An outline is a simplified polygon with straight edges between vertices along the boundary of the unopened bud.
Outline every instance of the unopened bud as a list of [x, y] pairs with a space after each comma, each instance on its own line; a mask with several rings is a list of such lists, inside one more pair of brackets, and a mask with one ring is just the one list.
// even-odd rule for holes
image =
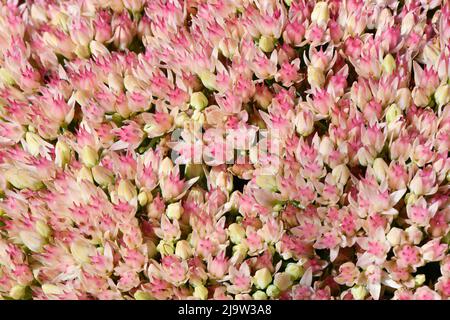
[[292, 281], [290, 275], [284, 272], [280, 273], [277, 273], [274, 278], [274, 285], [282, 291], [284, 291], [288, 289], [292, 284]]
[[261, 289], [265, 289], [272, 281], [272, 276], [270, 272], [267, 268], [265, 268], [257, 270], [254, 276], [254, 281], [256, 288]]
[[39, 154], [41, 147], [41, 140], [40, 136], [35, 133], [29, 132], [27, 132], [25, 136], [26, 144], [27, 142], [27, 147], [28, 151], [31, 155], [36, 156]]
[[22, 231], [19, 233], [19, 237], [23, 244], [32, 251], [35, 252], [40, 252], [43, 247], [45, 243], [45, 239], [39, 234], [37, 232], [29, 231]]
[[81, 152], [81, 159], [84, 165], [85, 164], [87, 167], [91, 168], [95, 166], [98, 162], [98, 154], [96, 150], [95, 150], [91, 147], [87, 145], [85, 146], [84, 146]]
[[20, 285], [16, 285], [12, 287], [9, 292], [9, 296], [15, 300], [19, 300], [21, 299], [25, 296], [26, 292], [26, 286]]
[[254, 293], [253, 294], [252, 296], [254, 300], [267, 300], [267, 294], [263, 291], [259, 290]]
[[357, 285], [353, 287], [352, 286], [351, 292], [355, 300], [364, 300], [368, 292], [366, 288], [363, 286]]
[[151, 295], [147, 292], [141, 291], [136, 291], [134, 295], [135, 300], [154, 300]]
[[267, 287], [266, 292], [267, 295], [272, 298], [277, 298], [280, 294], [280, 289], [276, 286], [272, 284]]
[[342, 184], [340, 185], [345, 185], [347, 182], [350, 176], [350, 171], [346, 165], [344, 164], [340, 164], [333, 168], [332, 173], [332, 175], [334, 179], [336, 182]]
[[239, 244], [245, 238], [246, 234], [245, 230], [242, 226], [242, 225], [236, 223], [232, 223], [228, 228], [229, 237], [231, 242], [235, 244]]
[[180, 202], [175, 202], [177, 203], [172, 203], [167, 206], [166, 213], [167, 217], [172, 220], [179, 220], [184, 211], [184, 210]]
[[375, 176], [377, 178], [378, 182], [381, 182], [385, 180], [387, 175], [388, 170], [389, 170], [388, 166], [385, 161], [381, 158], [376, 158], [373, 163], [372, 165]]
[[274, 192], [278, 190], [277, 181], [275, 176], [271, 175], [258, 175], [256, 178], [256, 184], [262, 189], [267, 190], [274, 191]]
[[130, 201], [134, 198], [137, 197], [137, 192], [136, 188], [131, 182], [131, 181], [123, 179], [119, 183], [117, 191], [118, 196], [126, 200], [126, 201]]
[[16, 168], [11, 168], [4, 173], [4, 176], [7, 181], [17, 189], [23, 189], [27, 188], [36, 191], [44, 186], [42, 182], [34, 175], [24, 170], [20, 170]]
[[191, 106], [198, 110], [202, 110], [208, 105], [208, 101], [207, 97], [202, 93], [204, 92], [195, 92], [191, 94], [190, 101]]
[[15, 84], [15, 80], [13, 76], [8, 70], [9, 69], [4, 68], [0, 68], [0, 81], [4, 84], [9, 85], [13, 85]]
[[40, 236], [44, 237], [42, 238], [47, 238], [50, 236], [51, 232], [51, 230], [45, 221], [41, 220], [38, 220], [35, 225], [36, 230]]
[[147, 203], [149, 199], [148, 200], [147, 192], [140, 192], [138, 195], [138, 202], [141, 207], [145, 206]]
[[64, 292], [62, 289], [55, 285], [51, 284], [43, 284], [41, 287], [42, 291], [47, 295], [54, 295], [63, 294]]
[[175, 255], [176, 255], [182, 259], [185, 260], [191, 257], [192, 255], [192, 249], [187, 240], [181, 240], [177, 242], [175, 250]]
[[84, 166], [78, 171], [77, 179], [79, 183], [80, 181], [85, 180], [86, 180], [94, 183], [91, 171], [88, 167]]
[[92, 175], [94, 179], [97, 184], [103, 187], [107, 186], [113, 183], [114, 181], [114, 176], [112, 172], [108, 169], [102, 166], [97, 165], [92, 168]]
[[300, 278], [304, 273], [304, 271], [303, 267], [295, 263], [289, 263], [286, 267], [285, 272], [292, 278], [290, 279], [294, 281]]
[[199, 74], [200, 79], [205, 87], [210, 90], [215, 90], [216, 86], [216, 75], [211, 72], [206, 70], [200, 73]]
[[435, 100], [438, 106], [442, 106], [450, 102], [450, 86], [447, 84], [446, 84], [439, 86], [436, 90], [434, 96], [435, 96]]
[[319, 1], [321, 2], [317, 2], [315, 6], [311, 15], [311, 19], [313, 23], [317, 23], [318, 25], [323, 27], [327, 25], [329, 18], [329, 12], [328, 3], [324, 1]]
[[207, 300], [208, 296], [208, 289], [203, 285], [197, 285], [194, 289], [194, 291], [193, 296], [197, 298], [198, 299], [203, 300]]
[[390, 74], [391, 74], [395, 71], [396, 67], [396, 63], [395, 60], [391, 54], [387, 54], [384, 58], [382, 63], [382, 67], [385, 73], [389, 75]]
[[399, 245], [401, 243], [403, 235], [403, 230], [395, 227], [393, 227], [389, 232], [386, 237], [387, 240], [392, 247]]
[[273, 51], [274, 47], [274, 39], [271, 37], [265, 36], [261, 36], [261, 37], [259, 40], [259, 48], [264, 52], [268, 53]]
[[159, 253], [163, 256], [167, 255], [171, 255], [174, 254], [174, 247], [173, 243], [165, 240], [161, 240], [158, 244], [156, 248]]
[[423, 274], [419, 274], [414, 277], [415, 285], [418, 286], [418, 287], [423, 285], [423, 282], [424, 284], [426, 280], [426, 276]]
[[162, 176], [166, 176], [170, 174], [170, 173], [174, 167], [174, 165], [172, 161], [168, 156], [161, 161], [159, 168], [159, 175]]
[[95, 40], [92, 40], [89, 45], [89, 47], [90, 51], [95, 58], [99, 57], [100, 56], [108, 56], [110, 53], [108, 49], [100, 42]]
[[391, 123], [398, 119], [402, 114], [402, 110], [394, 103], [389, 106], [386, 111], [386, 119], [387, 123]]
[[71, 156], [71, 151], [68, 145], [64, 141], [60, 140], [59, 139], [55, 146], [55, 162], [59, 167], [63, 167], [70, 162]]

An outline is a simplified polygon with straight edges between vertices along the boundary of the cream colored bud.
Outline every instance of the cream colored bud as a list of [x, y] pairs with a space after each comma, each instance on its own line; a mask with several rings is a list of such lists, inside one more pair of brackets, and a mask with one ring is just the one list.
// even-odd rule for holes
[[317, 68], [312, 66], [308, 66], [307, 73], [307, 79], [312, 88], [318, 87], [322, 87], [325, 82], [325, 77], [323, 71]]
[[196, 122], [198, 125], [203, 126], [205, 122], [206, 119], [204, 113], [199, 110], [194, 110], [192, 117], [192, 120]]
[[130, 74], [126, 74], [123, 81], [124, 81], [124, 86], [126, 90], [132, 92], [136, 90], [140, 90], [141, 89], [137, 79], [132, 75]]
[[242, 243], [237, 244], [232, 248], [233, 254], [232, 259], [236, 261], [241, 262], [246, 258], [248, 250], [248, 246], [245, 244], [241, 242]]
[[420, 286], [421, 286], [425, 283], [426, 279], [426, 276], [423, 274], [419, 274], [414, 277], [415, 285], [419, 287]]
[[256, 288], [261, 289], [265, 289], [272, 281], [272, 277], [271, 272], [266, 268], [261, 269], [257, 270], [253, 278]]
[[175, 202], [177, 203], [172, 203], [167, 206], [166, 213], [167, 217], [172, 220], [179, 220], [184, 211], [183, 206], [182, 208], [181, 202]]
[[135, 301], [136, 300], [154, 300], [152, 296], [147, 292], [141, 291], [136, 291], [134, 294]]
[[136, 197], [137, 197], [137, 192], [136, 188], [132, 182], [128, 180], [124, 179], [119, 182], [119, 183], [117, 191], [118, 196], [126, 200], [126, 201], [130, 201]]
[[109, 73], [108, 76], [108, 85], [114, 92], [119, 93], [117, 92], [122, 92], [124, 88], [123, 77], [116, 73]]
[[416, 195], [420, 195], [423, 194], [424, 190], [424, 188], [422, 180], [420, 176], [416, 176], [410, 181], [409, 186], [410, 191]]
[[171, 255], [174, 254], [174, 247], [173, 243], [165, 240], [161, 240], [158, 244], [156, 248], [159, 253], [163, 256], [167, 255]]
[[317, 23], [318, 25], [323, 27], [327, 25], [329, 18], [329, 12], [328, 3], [324, 1], [319, 1], [321, 2], [317, 2], [315, 6], [311, 15], [311, 20], [313, 23]]
[[386, 111], [386, 119], [387, 123], [392, 123], [392, 122], [397, 120], [402, 114], [402, 110], [394, 103], [389, 106]]
[[255, 292], [254, 292], [252, 296], [254, 300], [267, 300], [267, 294], [263, 291], [259, 290]]
[[405, 229], [406, 240], [411, 244], [417, 245], [418, 244], [422, 241], [423, 237], [423, 233], [421, 230], [421, 229], [414, 225], [412, 225]]
[[51, 284], [43, 284], [41, 287], [41, 288], [46, 295], [54, 295], [63, 294], [64, 292], [62, 289], [55, 285]]
[[102, 166], [97, 165], [92, 168], [92, 174], [93, 178], [97, 184], [103, 187], [105, 187], [113, 183], [114, 181], [114, 175], [112, 171]]
[[40, 138], [40, 136], [35, 133], [29, 132], [28, 131], [25, 135], [25, 140], [27, 144], [27, 149], [30, 154], [34, 156], [37, 156], [39, 153], [41, 148], [41, 144], [42, 138]]
[[13, 76], [9, 71], [8, 69], [4, 68], [0, 68], [0, 80], [3, 84], [8, 85], [13, 85], [15, 84], [15, 80]]
[[372, 166], [376, 179], [377, 177], [378, 182], [381, 182], [385, 180], [387, 175], [387, 173], [389, 170], [388, 166], [385, 161], [381, 158], [376, 158], [373, 162]]
[[222, 190], [229, 192], [233, 191], [233, 177], [230, 173], [222, 171], [217, 175], [215, 183], [217, 187], [218, 187]]
[[93, 56], [97, 58], [97, 57], [102, 56], [106, 56], [110, 55], [110, 53], [108, 49], [100, 42], [95, 40], [92, 40], [89, 45], [90, 52], [91, 52]]
[[207, 70], [200, 72], [199, 75], [200, 79], [205, 87], [210, 90], [215, 90], [216, 86], [216, 75], [211, 72]]
[[26, 286], [20, 285], [14, 285], [9, 292], [9, 296], [15, 300], [19, 300], [23, 298], [25, 296], [26, 292]]
[[262, 189], [267, 190], [274, 191], [274, 192], [278, 190], [277, 181], [276, 177], [272, 175], [259, 175], [257, 176], [256, 177], [256, 184]]
[[237, 244], [241, 243], [244, 238], [245, 238], [246, 234], [245, 230], [242, 226], [242, 225], [236, 223], [232, 223], [228, 228], [228, 231], [231, 243]]
[[55, 164], [59, 166], [59, 167], [63, 167], [70, 162], [71, 156], [71, 151], [69, 146], [64, 141], [60, 140], [59, 139], [55, 146]]
[[168, 176], [174, 167], [174, 165], [172, 161], [169, 157], [165, 157], [161, 162], [159, 168], [159, 175], [162, 176]]
[[450, 102], [450, 86], [447, 84], [446, 84], [439, 86], [436, 90], [434, 96], [435, 96], [435, 100], [438, 106], [442, 106], [445, 105]]
[[38, 220], [35, 225], [35, 228], [39, 235], [43, 237], [43, 238], [47, 238], [49, 237], [51, 233], [51, 229], [50, 228], [45, 221], [42, 220]]
[[238, 48], [238, 41], [232, 38], [224, 38], [220, 40], [219, 44], [219, 48], [223, 55], [224, 56], [227, 58], [232, 59], [234, 55]]
[[91, 171], [88, 167], [84, 166], [78, 171], [78, 173], [77, 178], [78, 182], [85, 180], [89, 181], [93, 183], [94, 182], [93, 179]]
[[396, 246], [400, 244], [401, 244], [402, 240], [404, 237], [404, 232], [403, 230], [396, 227], [393, 227], [389, 232], [386, 237], [387, 240], [392, 247]]
[[18, 189], [23, 189], [27, 188], [36, 191], [43, 187], [44, 185], [36, 176], [29, 172], [24, 170], [20, 170], [16, 168], [12, 168], [7, 170], [4, 174], [5, 179], [13, 186]]
[[77, 262], [82, 263], [89, 263], [90, 261], [90, 256], [93, 252], [93, 248], [87, 241], [80, 240], [76, 241], [75, 241], [70, 244], [70, 250], [72, 255]]
[[88, 167], [91, 168], [97, 164], [98, 162], [98, 154], [96, 150], [95, 150], [91, 147], [87, 145], [85, 146], [84, 146], [81, 152], [81, 159], [83, 163], [84, 164]]
[[274, 47], [274, 41], [273, 37], [267, 36], [261, 36], [261, 38], [259, 40], [259, 48], [264, 52], [268, 53], [273, 51]]
[[296, 280], [303, 276], [304, 272], [304, 271], [303, 267], [295, 263], [289, 263], [286, 267], [285, 272], [292, 278], [290, 279], [294, 281]]
[[207, 300], [208, 298], [208, 289], [203, 285], [197, 285], [194, 289], [193, 296], [198, 299], [203, 300]]
[[19, 237], [23, 244], [32, 251], [35, 252], [40, 252], [45, 244], [45, 240], [41, 235], [36, 232], [30, 231], [22, 231], [19, 233]]
[[332, 173], [332, 175], [334, 179], [336, 182], [342, 184], [340, 185], [345, 185], [347, 182], [350, 176], [350, 171], [347, 166], [348, 165], [342, 164], [340, 164], [333, 168]]
[[33, 4], [31, 5], [31, 9], [30, 11], [32, 20], [42, 23], [47, 22], [47, 16], [46, 11], [43, 6], [37, 4]]
[[397, 89], [395, 101], [396, 101], [398, 108], [399, 106], [401, 110], [406, 110], [411, 104], [411, 92], [409, 88], [402, 88], [398, 90]]
[[175, 255], [176, 255], [182, 259], [185, 260], [191, 257], [192, 255], [192, 249], [188, 241], [184, 240], [181, 240], [177, 242], [175, 250]]
[[90, 50], [88, 46], [89, 45], [77, 45], [74, 51], [74, 53], [78, 56], [76, 57], [83, 58], [89, 58], [90, 56]]
[[334, 144], [330, 138], [326, 136], [324, 136], [321, 141], [319, 145], [319, 153], [323, 156], [328, 156], [334, 149]]
[[277, 298], [280, 294], [280, 289], [276, 286], [272, 284], [267, 287], [266, 292], [267, 295], [272, 298]]
[[285, 272], [281, 272], [283, 273], [277, 273], [274, 278], [274, 285], [282, 291], [284, 291], [288, 289], [292, 284], [292, 281], [290, 275]]
[[201, 164], [197, 164], [189, 163], [185, 165], [185, 176], [190, 179], [191, 178], [197, 177], [199, 176], [203, 176], [204, 172], [203, 168]]
[[175, 126], [178, 128], [183, 128], [185, 123], [187, 123], [190, 119], [190, 118], [185, 112], [181, 112], [177, 114], [175, 118]]
[[194, 107], [197, 110], [202, 110], [206, 107], [208, 106], [208, 101], [207, 97], [202, 93], [204, 92], [195, 92], [191, 94], [190, 101], [190, 105]]
[[394, 58], [391, 54], [387, 54], [384, 58], [382, 64], [383, 71], [387, 74], [391, 74], [395, 71], [396, 67], [396, 63]]
[[363, 286], [357, 285], [353, 287], [352, 286], [351, 292], [355, 300], [364, 300], [368, 292], [366, 288]]
[[148, 198], [147, 192], [143, 192], [145, 191], [138, 193], [138, 202], [141, 207], [145, 206], [147, 203], [149, 199]]

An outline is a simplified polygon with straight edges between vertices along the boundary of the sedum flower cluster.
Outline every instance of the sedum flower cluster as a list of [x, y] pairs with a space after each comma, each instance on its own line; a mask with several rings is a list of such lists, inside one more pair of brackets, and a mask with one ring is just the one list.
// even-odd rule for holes
[[450, 2], [443, 0], [324, 0], [41, 0], [29, 1], [7, 0], [0, 5], [0, 298], [5, 299], [276, 299], [450, 299], [450, 157]]

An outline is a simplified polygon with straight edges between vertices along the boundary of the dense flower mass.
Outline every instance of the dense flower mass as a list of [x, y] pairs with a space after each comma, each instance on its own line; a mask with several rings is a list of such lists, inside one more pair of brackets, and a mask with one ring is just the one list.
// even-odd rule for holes
[[7, 299], [450, 299], [450, 157], [450, 2], [446, 0], [83, 0], [5, 0], [0, 8], [0, 297]]

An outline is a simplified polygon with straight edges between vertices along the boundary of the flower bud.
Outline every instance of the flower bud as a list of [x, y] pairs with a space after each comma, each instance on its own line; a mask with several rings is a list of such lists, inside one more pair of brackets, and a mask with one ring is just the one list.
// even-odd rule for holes
[[307, 110], [303, 110], [296, 116], [296, 120], [295, 127], [296, 125], [296, 130], [299, 135], [306, 136], [310, 135], [313, 132], [314, 128], [314, 116], [311, 112]]
[[267, 294], [263, 291], [259, 290], [254, 293], [253, 294], [252, 296], [254, 300], [267, 300]]
[[108, 56], [110, 53], [108, 49], [100, 42], [95, 40], [92, 40], [89, 45], [89, 49], [92, 55], [96, 58], [100, 56]]
[[245, 238], [246, 234], [245, 230], [242, 226], [242, 225], [236, 223], [232, 223], [228, 228], [228, 231], [231, 243], [238, 244]]
[[23, 298], [25, 296], [26, 292], [26, 286], [20, 285], [15, 285], [15, 286], [11, 288], [9, 292], [9, 296], [15, 300], [19, 300]]
[[281, 272], [283, 273], [277, 273], [274, 278], [274, 284], [280, 291], [284, 291], [288, 289], [292, 284], [292, 281], [290, 275], [285, 272]]
[[329, 18], [329, 12], [328, 3], [324, 1], [319, 1], [321, 2], [317, 2], [315, 6], [311, 15], [311, 20], [313, 23], [317, 23], [319, 26], [324, 27], [327, 25]]
[[147, 292], [141, 291], [136, 291], [134, 294], [135, 301], [136, 300], [154, 300], [151, 295]]
[[350, 171], [347, 166], [348, 165], [342, 164], [340, 164], [333, 168], [332, 173], [332, 175], [335, 181], [340, 184], [344, 186], [347, 182], [350, 176]]
[[15, 80], [13, 76], [8, 70], [9, 69], [4, 68], [0, 68], [0, 80], [3, 84], [8, 85], [13, 85], [15, 84]]
[[75, 260], [82, 264], [85, 263], [89, 263], [90, 259], [90, 256], [92, 252], [93, 251], [91, 246], [87, 241], [79, 240], [70, 244], [70, 249], [71, 253]]
[[123, 79], [124, 87], [127, 91], [131, 92], [136, 91], [140, 89], [140, 86], [137, 79], [131, 74], [126, 74]]
[[426, 276], [423, 274], [419, 274], [414, 277], [415, 286], [416, 285], [418, 287], [423, 285], [423, 282], [424, 284], [426, 280]]
[[323, 156], [327, 156], [333, 151], [334, 147], [334, 145], [332, 141], [329, 137], [325, 136], [324, 136], [321, 141], [319, 145], [319, 153]]
[[108, 85], [110, 89], [116, 93], [118, 93], [122, 92], [124, 88], [123, 79], [119, 74], [113, 72], [108, 74]]
[[219, 43], [219, 48], [221, 52], [226, 58], [231, 59], [232, 59], [235, 53], [238, 49], [238, 41], [232, 38], [222, 38]]
[[211, 72], [207, 70], [200, 72], [199, 75], [200, 79], [205, 87], [210, 90], [215, 90], [216, 86], [216, 75]]
[[34, 156], [36, 156], [39, 154], [41, 147], [41, 143], [40, 143], [42, 139], [36, 134], [31, 132], [27, 132], [25, 135], [25, 140], [27, 144], [27, 148], [29, 153]]
[[137, 191], [135, 186], [128, 180], [122, 179], [119, 183], [117, 190], [117, 195], [127, 201], [131, 201], [133, 198], [137, 197]]
[[277, 298], [280, 294], [280, 289], [276, 286], [272, 284], [267, 287], [266, 292], [267, 296], [271, 297], [272, 298]]
[[85, 166], [84, 166], [78, 171], [77, 180], [79, 182], [85, 180], [89, 181], [93, 183], [93, 178], [91, 172], [91, 170]]
[[389, 106], [386, 111], [386, 119], [387, 123], [391, 123], [398, 119], [402, 114], [402, 110], [394, 103]]
[[396, 67], [396, 63], [395, 60], [391, 54], [387, 54], [384, 58], [382, 63], [382, 67], [385, 73], [389, 75], [390, 74], [391, 74], [395, 71]]
[[379, 183], [385, 180], [389, 169], [388, 166], [385, 161], [381, 158], [376, 158], [373, 163], [372, 165], [375, 176]]
[[438, 106], [442, 106], [450, 102], [450, 86], [447, 84], [446, 84], [439, 86], [436, 90], [434, 96], [435, 96], [435, 100]]
[[145, 206], [147, 204], [148, 200], [149, 200], [146, 192], [145, 191], [138, 193], [138, 202], [141, 207]]
[[169, 157], [165, 157], [161, 162], [159, 168], [159, 173], [158, 171], [159, 176], [168, 176], [174, 167], [174, 165], [172, 161]]
[[351, 292], [355, 300], [364, 300], [368, 292], [366, 288], [363, 286], [357, 285], [353, 287], [352, 286]]
[[270, 105], [273, 98], [273, 96], [271, 92], [268, 87], [262, 84], [263, 85], [257, 85], [256, 88], [256, 92], [253, 98], [258, 105], [263, 109], [266, 110], [269, 105]]
[[159, 253], [163, 256], [167, 255], [171, 255], [174, 254], [174, 248], [173, 243], [165, 240], [161, 240], [158, 244], [156, 248]]
[[93, 178], [97, 184], [103, 187], [105, 187], [113, 183], [114, 181], [114, 176], [112, 172], [108, 169], [102, 166], [97, 165], [92, 168], [92, 174]]
[[295, 263], [289, 263], [286, 267], [285, 272], [292, 278], [290, 279], [294, 281], [296, 280], [303, 276], [304, 272], [304, 271], [303, 267]]
[[95, 150], [91, 147], [87, 145], [85, 146], [84, 146], [81, 152], [81, 159], [83, 163], [84, 164], [89, 168], [91, 168], [97, 164], [98, 162], [98, 154], [96, 150]]
[[241, 262], [246, 258], [248, 250], [248, 246], [247, 245], [243, 243], [241, 243], [234, 245], [232, 249], [233, 253], [232, 260], [234, 261]]
[[267, 268], [265, 268], [257, 270], [254, 276], [254, 281], [256, 288], [261, 289], [265, 289], [272, 281], [272, 276], [270, 272]]
[[174, 121], [177, 128], [183, 128], [185, 123], [189, 121], [190, 119], [190, 118], [185, 112], [181, 112], [177, 114]]
[[71, 151], [69, 147], [64, 141], [60, 140], [59, 139], [55, 146], [55, 162], [59, 167], [63, 167], [68, 163], [70, 162], [71, 156]]
[[197, 285], [194, 290], [193, 296], [198, 299], [203, 300], [207, 300], [208, 296], [208, 289], [203, 285]]
[[394, 227], [393, 227], [389, 232], [386, 237], [387, 240], [392, 247], [399, 245], [402, 241], [402, 239], [404, 236], [404, 231], [401, 229]]
[[203, 168], [201, 164], [189, 163], [185, 165], [185, 176], [189, 179], [194, 178], [199, 176], [203, 176], [204, 172]]
[[19, 233], [19, 237], [23, 244], [32, 251], [35, 252], [40, 252], [43, 247], [45, 243], [45, 239], [39, 234], [35, 232], [31, 231], [22, 231]]
[[268, 36], [261, 36], [261, 38], [259, 40], [259, 48], [264, 52], [268, 53], [273, 51], [274, 47], [274, 40], [272, 37]]
[[273, 175], [257, 175], [255, 181], [256, 179], [256, 184], [262, 189], [267, 190], [274, 191], [274, 192], [278, 190], [277, 181], [275, 176]]
[[181, 240], [177, 242], [175, 250], [175, 255], [176, 255], [182, 259], [185, 260], [191, 257], [192, 255], [192, 249], [187, 240]]
[[11, 168], [4, 173], [4, 176], [7, 181], [17, 189], [23, 189], [27, 188], [35, 191], [38, 190], [44, 186], [42, 182], [34, 175], [29, 172], [24, 170], [20, 170], [16, 168]]
[[166, 213], [167, 217], [172, 220], [179, 220], [184, 211], [184, 210], [180, 202], [175, 202], [177, 203], [172, 203], [167, 206]]
[[307, 73], [307, 79], [312, 88], [322, 87], [325, 82], [325, 77], [322, 70], [312, 66], [308, 66]]
[[62, 289], [57, 286], [52, 284], [48, 284], [46, 283], [41, 286], [42, 291], [47, 295], [54, 295], [63, 294], [64, 292]]
[[45, 221], [41, 220], [38, 220], [35, 225], [35, 228], [39, 235], [43, 237], [43, 238], [47, 238], [50, 236], [51, 232], [51, 230]]

